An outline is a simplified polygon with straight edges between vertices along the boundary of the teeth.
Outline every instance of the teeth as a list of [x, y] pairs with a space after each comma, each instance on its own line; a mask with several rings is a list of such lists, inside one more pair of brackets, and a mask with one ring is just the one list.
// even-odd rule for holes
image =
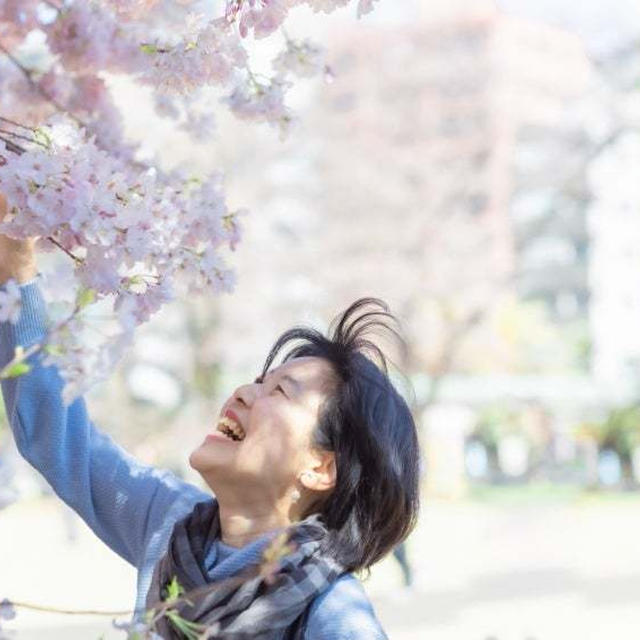
[[217, 426], [217, 430], [237, 441], [244, 439], [245, 433], [241, 426], [235, 421], [227, 416], [223, 416], [218, 422]]

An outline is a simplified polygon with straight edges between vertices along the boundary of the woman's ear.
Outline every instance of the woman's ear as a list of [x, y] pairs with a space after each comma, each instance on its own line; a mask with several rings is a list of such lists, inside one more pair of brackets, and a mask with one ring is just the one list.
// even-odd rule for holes
[[331, 451], [319, 450], [314, 450], [305, 470], [299, 476], [300, 481], [305, 488], [315, 491], [325, 491], [335, 487], [337, 476], [337, 471], [335, 461], [335, 453]]

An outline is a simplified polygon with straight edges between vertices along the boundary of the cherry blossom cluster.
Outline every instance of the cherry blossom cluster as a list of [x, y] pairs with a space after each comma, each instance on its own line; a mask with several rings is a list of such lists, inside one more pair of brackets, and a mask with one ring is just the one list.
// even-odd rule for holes
[[[238, 21], [240, 33], [244, 38], [251, 30], [256, 38], [268, 37], [282, 25], [291, 9], [297, 6], [306, 5], [316, 12], [330, 13], [339, 8], [348, 5], [351, 0], [227, 0], [226, 11], [226, 16], [229, 21]], [[358, 0], [358, 17], [372, 11], [374, 0]]]
[[[119, 327], [115, 335], [92, 348], [83, 343], [82, 317], [78, 316], [49, 336], [50, 360], [57, 363], [70, 387], [65, 397], [72, 400], [73, 393], [86, 390], [83, 385], [106, 375], [130, 340], [134, 327], [144, 322], [164, 304], [174, 299], [177, 285], [199, 294], [232, 291], [235, 274], [226, 266], [221, 254], [223, 246], [233, 250], [240, 240], [241, 227], [238, 219], [244, 212], [230, 212], [226, 204], [221, 174], [213, 174], [202, 179], [176, 173], [165, 175], [155, 167], [141, 167], [136, 171], [123, 160], [104, 151], [73, 120], [59, 116], [34, 132], [34, 142], [29, 149], [0, 166], [0, 190], [6, 195], [10, 208], [0, 232], [16, 237], [37, 237], [49, 239], [49, 247], [62, 249], [73, 259], [74, 267], [64, 280], [58, 273], [56, 280], [72, 290], [74, 280], [78, 285], [76, 295], [85, 295], [85, 303], [94, 303], [110, 295]], [[0, 299], [0, 314], [14, 320], [19, 296], [12, 287]]]
[[148, 56], [148, 64], [144, 79], [162, 92], [185, 94], [204, 86], [227, 85], [232, 79], [234, 71], [247, 66], [247, 53], [241, 42], [236, 30], [222, 17], [203, 24], [202, 16], [190, 15], [187, 19], [185, 32], [181, 41], [174, 45], [164, 43], [148, 44], [143, 45], [143, 50]]
[[38, 26], [38, 22], [36, 16], [39, 0], [0, 0], [0, 37], [5, 47], [12, 47], [20, 43], [22, 40], [30, 31]]
[[[112, 9], [120, 18], [129, 19], [133, 19], [138, 18], [143, 15], [158, 4], [158, 0], [103, 0], [103, 5], [104, 5]], [[193, 0], [181, 0], [182, 4], [186, 4]]]
[[266, 82], [259, 81], [253, 77], [249, 77], [247, 83], [239, 84], [225, 100], [230, 107], [232, 112], [239, 118], [249, 120], [266, 122], [278, 128], [283, 136], [287, 133], [294, 118], [292, 113], [285, 104], [285, 92], [290, 83], [278, 77]]
[[280, 76], [285, 76], [289, 74], [300, 77], [312, 77], [328, 70], [325, 60], [325, 50], [317, 45], [307, 40], [301, 41], [297, 41], [287, 38], [286, 43], [286, 48], [273, 60], [273, 67]]
[[[276, 32], [293, 9], [305, 6], [315, 12], [328, 12], [353, 3], [359, 16], [371, 10], [374, 0], [226, 0], [215, 13], [200, 15], [193, 12], [202, 3], [195, 0], [0, 0], [0, 189], [11, 205], [0, 231], [17, 238], [38, 236], [41, 250], [65, 253], [66, 266], [45, 279], [43, 290], [59, 314], [42, 346], [48, 362], [57, 364], [66, 383], [63, 396], [68, 403], [109, 372], [131, 341], [136, 327], [181, 293], [208, 294], [232, 291], [235, 275], [226, 265], [224, 251], [233, 250], [241, 238], [240, 212], [227, 207], [221, 173], [196, 177], [181, 169], [165, 172], [152, 160], [141, 160], [141, 144], [126, 138], [122, 114], [111, 93], [109, 78], [124, 75], [148, 87], [157, 114], [201, 143], [215, 132], [215, 110], [226, 107], [241, 120], [268, 124], [285, 135], [296, 118], [287, 104], [287, 92], [302, 78], [331, 75], [323, 47]], [[271, 36], [282, 40], [284, 49], [271, 60], [271, 71], [258, 73], [250, 67], [250, 47]], [[10, 281], [0, 292], [0, 321], [16, 322], [20, 311], [19, 287]], [[93, 305], [110, 305], [109, 329], [90, 330]], [[26, 370], [22, 351], [10, 364], [12, 374]]]
[[137, 29], [130, 23], [118, 21], [112, 12], [93, 2], [75, 2], [67, 9], [61, 10], [58, 17], [46, 28], [47, 41], [52, 53], [57, 54], [65, 68], [70, 71], [84, 73], [104, 70], [134, 73], [142, 70], [142, 52], [137, 41]]
[[[37, 28], [45, 35], [44, 50], [31, 58], [40, 62], [0, 75], [3, 92], [18, 98], [16, 105], [11, 97], [4, 117], [26, 116], [29, 124], [39, 124], [54, 111], [64, 110], [73, 114], [113, 152], [123, 145], [119, 116], [104, 85], [104, 73], [127, 74], [149, 85], [155, 93], [173, 95], [173, 109], [162, 112], [164, 116], [182, 121], [179, 126], [200, 139], [204, 130], [212, 131], [212, 116], [195, 113], [191, 106], [203, 88], [213, 87], [222, 92], [225, 104], [239, 117], [268, 123], [283, 131], [292, 118], [285, 104], [286, 92], [292, 85], [291, 79], [307, 77], [327, 71], [322, 49], [308, 42], [297, 43], [287, 37], [285, 49], [273, 60], [273, 76], [257, 83], [250, 67], [246, 40], [270, 37], [284, 22], [291, 10], [300, 6], [327, 13], [349, 4], [353, 0], [227, 0], [223, 14], [209, 19], [188, 10], [197, 3], [191, 0], [0, 0], [0, 46], [19, 65], [21, 57], [15, 47]], [[374, 0], [357, 0], [358, 16], [372, 10]], [[30, 76], [28, 85], [20, 71]], [[11, 67], [5, 60], [1, 67]]]

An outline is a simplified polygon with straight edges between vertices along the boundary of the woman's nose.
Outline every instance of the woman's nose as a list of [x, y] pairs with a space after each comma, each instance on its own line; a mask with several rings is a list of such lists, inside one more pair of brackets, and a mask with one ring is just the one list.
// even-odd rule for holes
[[234, 395], [235, 399], [239, 402], [249, 408], [252, 405], [256, 395], [258, 384], [248, 384], [242, 386], [237, 389]]

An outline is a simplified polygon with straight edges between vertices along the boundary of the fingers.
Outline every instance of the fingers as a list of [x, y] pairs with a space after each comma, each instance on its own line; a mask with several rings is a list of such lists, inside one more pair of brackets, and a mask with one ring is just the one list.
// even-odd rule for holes
[[[8, 203], [6, 198], [4, 194], [0, 191], [0, 222], [3, 222], [7, 214], [8, 210]], [[20, 246], [20, 243], [27, 243], [27, 246], [33, 249], [35, 249], [37, 241], [39, 240], [40, 236], [32, 236], [23, 240], [14, 240], [15, 246]]]

